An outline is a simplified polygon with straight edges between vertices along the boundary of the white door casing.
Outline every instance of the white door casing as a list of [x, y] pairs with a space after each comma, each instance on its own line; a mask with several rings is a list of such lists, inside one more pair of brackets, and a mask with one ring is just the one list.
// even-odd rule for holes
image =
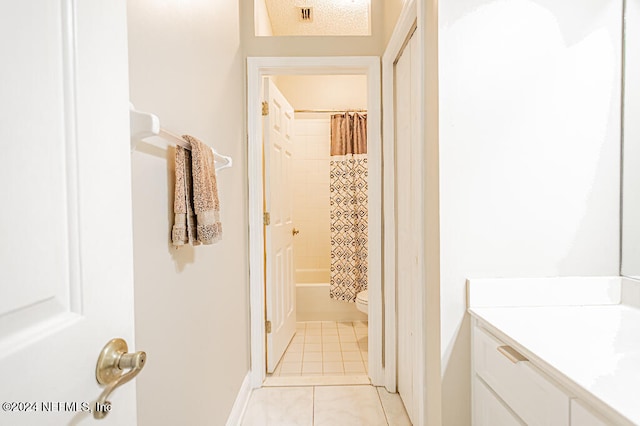
[[422, 284], [421, 262], [422, 244], [422, 212], [421, 201], [422, 187], [420, 158], [422, 154], [418, 134], [417, 88], [418, 68], [416, 46], [416, 38], [411, 37], [395, 66], [395, 117], [396, 183], [395, 187], [396, 203], [396, 239], [397, 243], [396, 268], [396, 276], [398, 311], [398, 390], [411, 420], [415, 425], [417, 420], [416, 411], [421, 406], [420, 395], [420, 380], [416, 379], [419, 361], [418, 340], [416, 324], [419, 324], [418, 286]]
[[[251, 386], [256, 388], [261, 386], [265, 377], [265, 342], [264, 311], [266, 303], [264, 276], [264, 251], [265, 247], [263, 223], [264, 204], [262, 167], [263, 161], [262, 121], [260, 101], [263, 97], [263, 77], [278, 75], [367, 75], [368, 126], [369, 202], [369, 373], [373, 385], [381, 385], [385, 375], [383, 364], [382, 265], [382, 188], [381, 133], [380, 59], [376, 57], [248, 57], [247, 62], [247, 99], [249, 199], [250, 291], [251, 333]], [[388, 304], [384, 309], [393, 309]]]
[[294, 111], [290, 104], [270, 79], [264, 78], [264, 98], [268, 103], [269, 113], [263, 117], [265, 165], [265, 206], [270, 215], [270, 224], [265, 226], [266, 258], [266, 295], [267, 305], [266, 316], [271, 325], [271, 331], [267, 335], [267, 372], [272, 374], [295, 333], [296, 323], [296, 305], [293, 254], [293, 201], [292, 170]]
[[[0, 425], [75, 424], [93, 420], [86, 408], [102, 391], [95, 378], [96, 361], [102, 348], [112, 338], [121, 337], [133, 344], [133, 288], [126, 12], [126, 1], [75, 0], [3, 2], [0, 8], [0, 50], [8, 62], [0, 70], [0, 140], [3, 162], [0, 172], [0, 233], [5, 241], [0, 248], [0, 404]], [[131, 382], [110, 395], [113, 408], [102, 424], [136, 424], [135, 384]]]

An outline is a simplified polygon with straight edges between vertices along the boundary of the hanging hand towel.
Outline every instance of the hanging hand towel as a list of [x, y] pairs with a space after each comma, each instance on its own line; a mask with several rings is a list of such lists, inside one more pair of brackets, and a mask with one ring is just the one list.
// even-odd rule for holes
[[183, 138], [191, 144], [192, 169], [193, 183], [193, 204], [196, 217], [196, 240], [203, 244], [212, 244], [219, 241], [222, 236], [222, 228], [220, 220], [220, 209], [215, 168], [214, 155], [211, 148], [196, 138], [188, 135], [183, 135]]
[[195, 245], [199, 244], [196, 238], [195, 219], [193, 209], [193, 200], [192, 196], [193, 188], [191, 168], [191, 155], [190, 151], [178, 146], [175, 152], [175, 181], [174, 204], [174, 223], [172, 231], [172, 241], [174, 246], [181, 246], [188, 243]]

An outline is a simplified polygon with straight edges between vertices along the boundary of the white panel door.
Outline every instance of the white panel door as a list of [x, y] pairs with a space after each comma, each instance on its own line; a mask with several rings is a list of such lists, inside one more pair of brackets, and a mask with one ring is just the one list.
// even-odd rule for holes
[[397, 251], [396, 268], [398, 323], [398, 390], [411, 420], [415, 425], [417, 420], [415, 414], [420, 405], [418, 387], [420, 383], [415, 377], [418, 370], [416, 366], [418, 350], [416, 335], [419, 321], [416, 296], [417, 286], [421, 284], [422, 277], [419, 259], [421, 252], [422, 207], [419, 203], [422, 198], [421, 169], [419, 162], [422, 157], [418, 136], [416, 79], [418, 78], [417, 67], [418, 56], [415, 51], [417, 44], [412, 36], [395, 66], [396, 99], [395, 103], [396, 143], [396, 225]]
[[292, 164], [293, 142], [292, 137], [294, 114], [291, 106], [270, 79], [265, 79], [265, 99], [269, 104], [269, 113], [264, 117], [263, 126], [265, 162], [265, 210], [270, 213], [270, 225], [265, 227], [266, 265], [266, 281], [267, 319], [271, 324], [271, 332], [267, 334], [267, 373], [273, 372], [294, 335], [296, 322], [296, 308], [293, 251], [293, 209]]
[[[102, 391], [95, 378], [96, 359], [106, 342], [118, 336], [133, 344], [133, 293], [126, 21], [125, 0], [24, 0], [0, 2], [0, 51], [5, 62], [0, 69], [0, 201], [0, 237], [0, 372], [0, 425], [65, 425], [91, 422], [90, 405]], [[112, 411], [101, 424], [135, 425], [135, 383], [130, 383], [111, 394]]]

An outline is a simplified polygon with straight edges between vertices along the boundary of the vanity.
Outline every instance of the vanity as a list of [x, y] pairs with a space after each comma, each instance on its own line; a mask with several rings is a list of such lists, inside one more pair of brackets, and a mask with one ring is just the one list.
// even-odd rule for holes
[[473, 424], [478, 426], [535, 425], [572, 426], [627, 425], [640, 424], [640, 282], [622, 277], [566, 277], [560, 278], [467, 280], [468, 310], [472, 319], [472, 408]]

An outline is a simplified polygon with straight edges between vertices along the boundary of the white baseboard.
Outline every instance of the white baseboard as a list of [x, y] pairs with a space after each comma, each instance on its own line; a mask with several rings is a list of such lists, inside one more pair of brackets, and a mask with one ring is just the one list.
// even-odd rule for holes
[[233, 406], [230, 414], [226, 422], [226, 426], [239, 426], [243, 415], [252, 392], [252, 388], [250, 384], [250, 377], [251, 375], [249, 370], [246, 375], [243, 381], [239, 391], [237, 395]]

